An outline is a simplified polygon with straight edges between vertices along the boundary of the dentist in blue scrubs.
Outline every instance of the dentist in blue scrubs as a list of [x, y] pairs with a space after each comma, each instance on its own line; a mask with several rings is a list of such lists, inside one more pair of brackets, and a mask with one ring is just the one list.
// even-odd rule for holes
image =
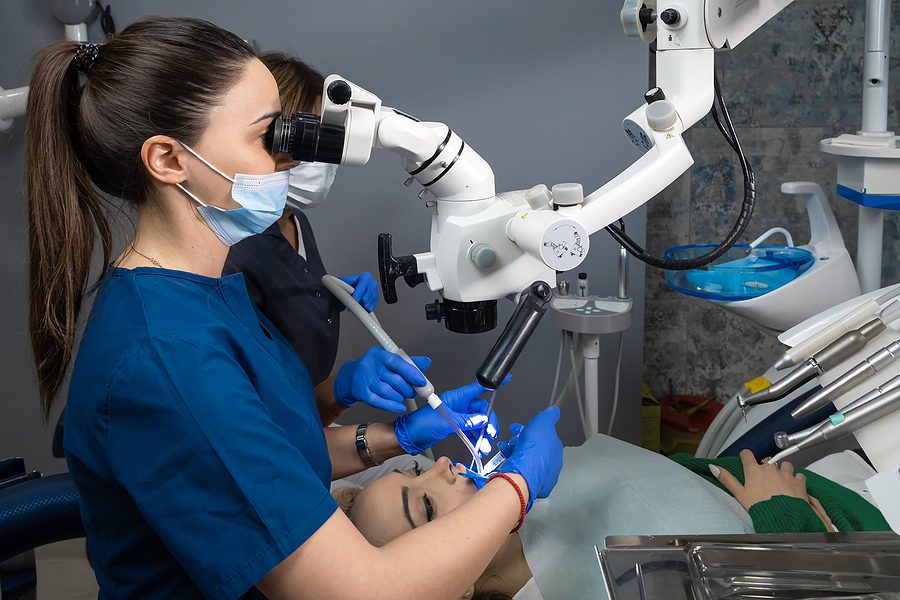
[[[329, 482], [404, 452], [417, 453], [452, 433], [439, 414], [426, 406], [381, 424], [323, 428], [308, 370], [280, 331], [251, 301], [242, 274], [221, 275], [230, 246], [268, 229], [283, 215], [290, 175], [266, 149], [267, 130], [281, 110], [276, 80], [242, 39], [203, 20], [153, 17], [134, 22], [103, 45], [59, 43], [44, 51], [31, 79], [26, 126], [29, 233], [29, 327], [44, 415], [48, 418], [71, 366], [64, 442], [68, 467], [79, 493], [80, 510], [102, 599], [262, 598], [277, 599], [333, 598], [450, 599], [471, 597], [472, 573], [481, 573], [535, 500], [550, 494], [562, 465], [562, 446], [555, 432], [558, 408], [540, 413], [525, 426], [499, 476], [475, 492], [474, 485], [448, 471], [447, 482], [471, 487], [472, 500], [446, 514], [425, 494], [407, 494], [412, 527], [386, 545], [368, 544], [329, 494]], [[440, 395], [455, 422], [472, 432], [486, 423], [476, 383]], [[383, 360], [373, 379], [350, 377], [349, 394], [365, 402], [358, 390], [388, 397], [385, 386], [417, 384], [417, 377]], [[130, 204], [137, 214], [134, 236], [114, 259], [110, 197]], [[94, 289], [90, 275], [95, 246], [108, 266]], [[79, 318], [84, 296], [96, 288], [92, 309], [83, 325]]]

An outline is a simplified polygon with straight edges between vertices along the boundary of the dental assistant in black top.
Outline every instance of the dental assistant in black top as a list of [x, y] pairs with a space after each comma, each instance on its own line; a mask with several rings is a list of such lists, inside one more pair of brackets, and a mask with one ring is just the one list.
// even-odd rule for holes
[[[407, 409], [402, 403], [412, 390], [403, 378], [390, 372], [385, 363], [397, 360], [380, 347], [372, 347], [362, 358], [346, 362], [336, 374], [332, 374], [338, 348], [340, 329], [339, 313], [344, 307], [322, 286], [321, 277], [327, 273], [306, 210], [325, 202], [335, 177], [337, 165], [317, 162], [298, 163], [291, 169], [287, 206], [282, 217], [262, 234], [246, 238], [230, 248], [222, 274], [242, 272], [252, 301], [282, 333], [306, 366], [312, 381], [323, 424], [328, 425], [356, 400], [393, 412], [403, 412]], [[298, 112], [319, 113], [324, 79], [322, 74], [299, 59], [280, 53], [264, 53], [258, 57], [272, 73], [278, 86], [283, 112], [288, 115]], [[369, 272], [339, 277], [355, 288], [354, 297], [368, 311], [374, 311], [379, 301], [378, 284]], [[414, 357], [418, 366], [424, 370], [431, 363], [427, 357]], [[281, 169], [289, 166], [282, 157]]]

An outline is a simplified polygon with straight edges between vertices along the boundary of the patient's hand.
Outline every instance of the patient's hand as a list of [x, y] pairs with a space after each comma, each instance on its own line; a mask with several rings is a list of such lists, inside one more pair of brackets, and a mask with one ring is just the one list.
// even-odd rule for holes
[[788, 462], [782, 462], [780, 466], [773, 464], [759, 464], [751, 451], [745, 449], [740, 452], [740, 456], [743, 466], [745, 481], [744, 486], [730, 473], [722, 468], [717, 478], [738, 501], [747, 510], [756, 503], [768, 500], [775, 496], [784, 495], [798, 498], [810, 502], [806, 487], [806, 477], [802, 474], [795, 474], [793, 465]]
[[812, 506], [813, 510], [822, 522], [828, 532], [836, 532], [837, 530], [821, 503], [817, 499], [812, 496], [809, 496], [810, 505]]

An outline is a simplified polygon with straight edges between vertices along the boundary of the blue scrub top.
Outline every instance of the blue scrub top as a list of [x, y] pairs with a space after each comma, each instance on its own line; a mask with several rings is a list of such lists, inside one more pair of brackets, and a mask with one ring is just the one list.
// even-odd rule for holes
[[100, 287], [75, 362], [67, 406], [65, 446], [69, 467], [80, 494], [81, 511], [102, 598], [219, 598], [260, 597], [253, 585], [309, 538], [338, 508], [329, 493], [331, 467], [308, 373], [286, 340], [252, 304], [240, 273], [216, 279], [161, 268], [112, 269]]

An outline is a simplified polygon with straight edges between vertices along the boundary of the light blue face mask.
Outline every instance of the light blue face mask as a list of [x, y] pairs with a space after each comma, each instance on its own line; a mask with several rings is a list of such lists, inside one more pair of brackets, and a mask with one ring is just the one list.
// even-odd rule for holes
[[283, 171], [262, 175], [254, 175], [237, 173], [231, 178], [208, 161], [187, 145], [182, 143], [183, 147], [218, 174], [233, 183], [231, 196], [242, 208], [226, 209], [204, 203], [195, 195], [180, 184], [176, 184], [179, 188], [200, 205], [197, 210], [208, 226], [226, 246], [231, 246], [245, 238], [261, 233], [267, 229], [281, 217], [284, 211], [290, 180], [290, 171]]

